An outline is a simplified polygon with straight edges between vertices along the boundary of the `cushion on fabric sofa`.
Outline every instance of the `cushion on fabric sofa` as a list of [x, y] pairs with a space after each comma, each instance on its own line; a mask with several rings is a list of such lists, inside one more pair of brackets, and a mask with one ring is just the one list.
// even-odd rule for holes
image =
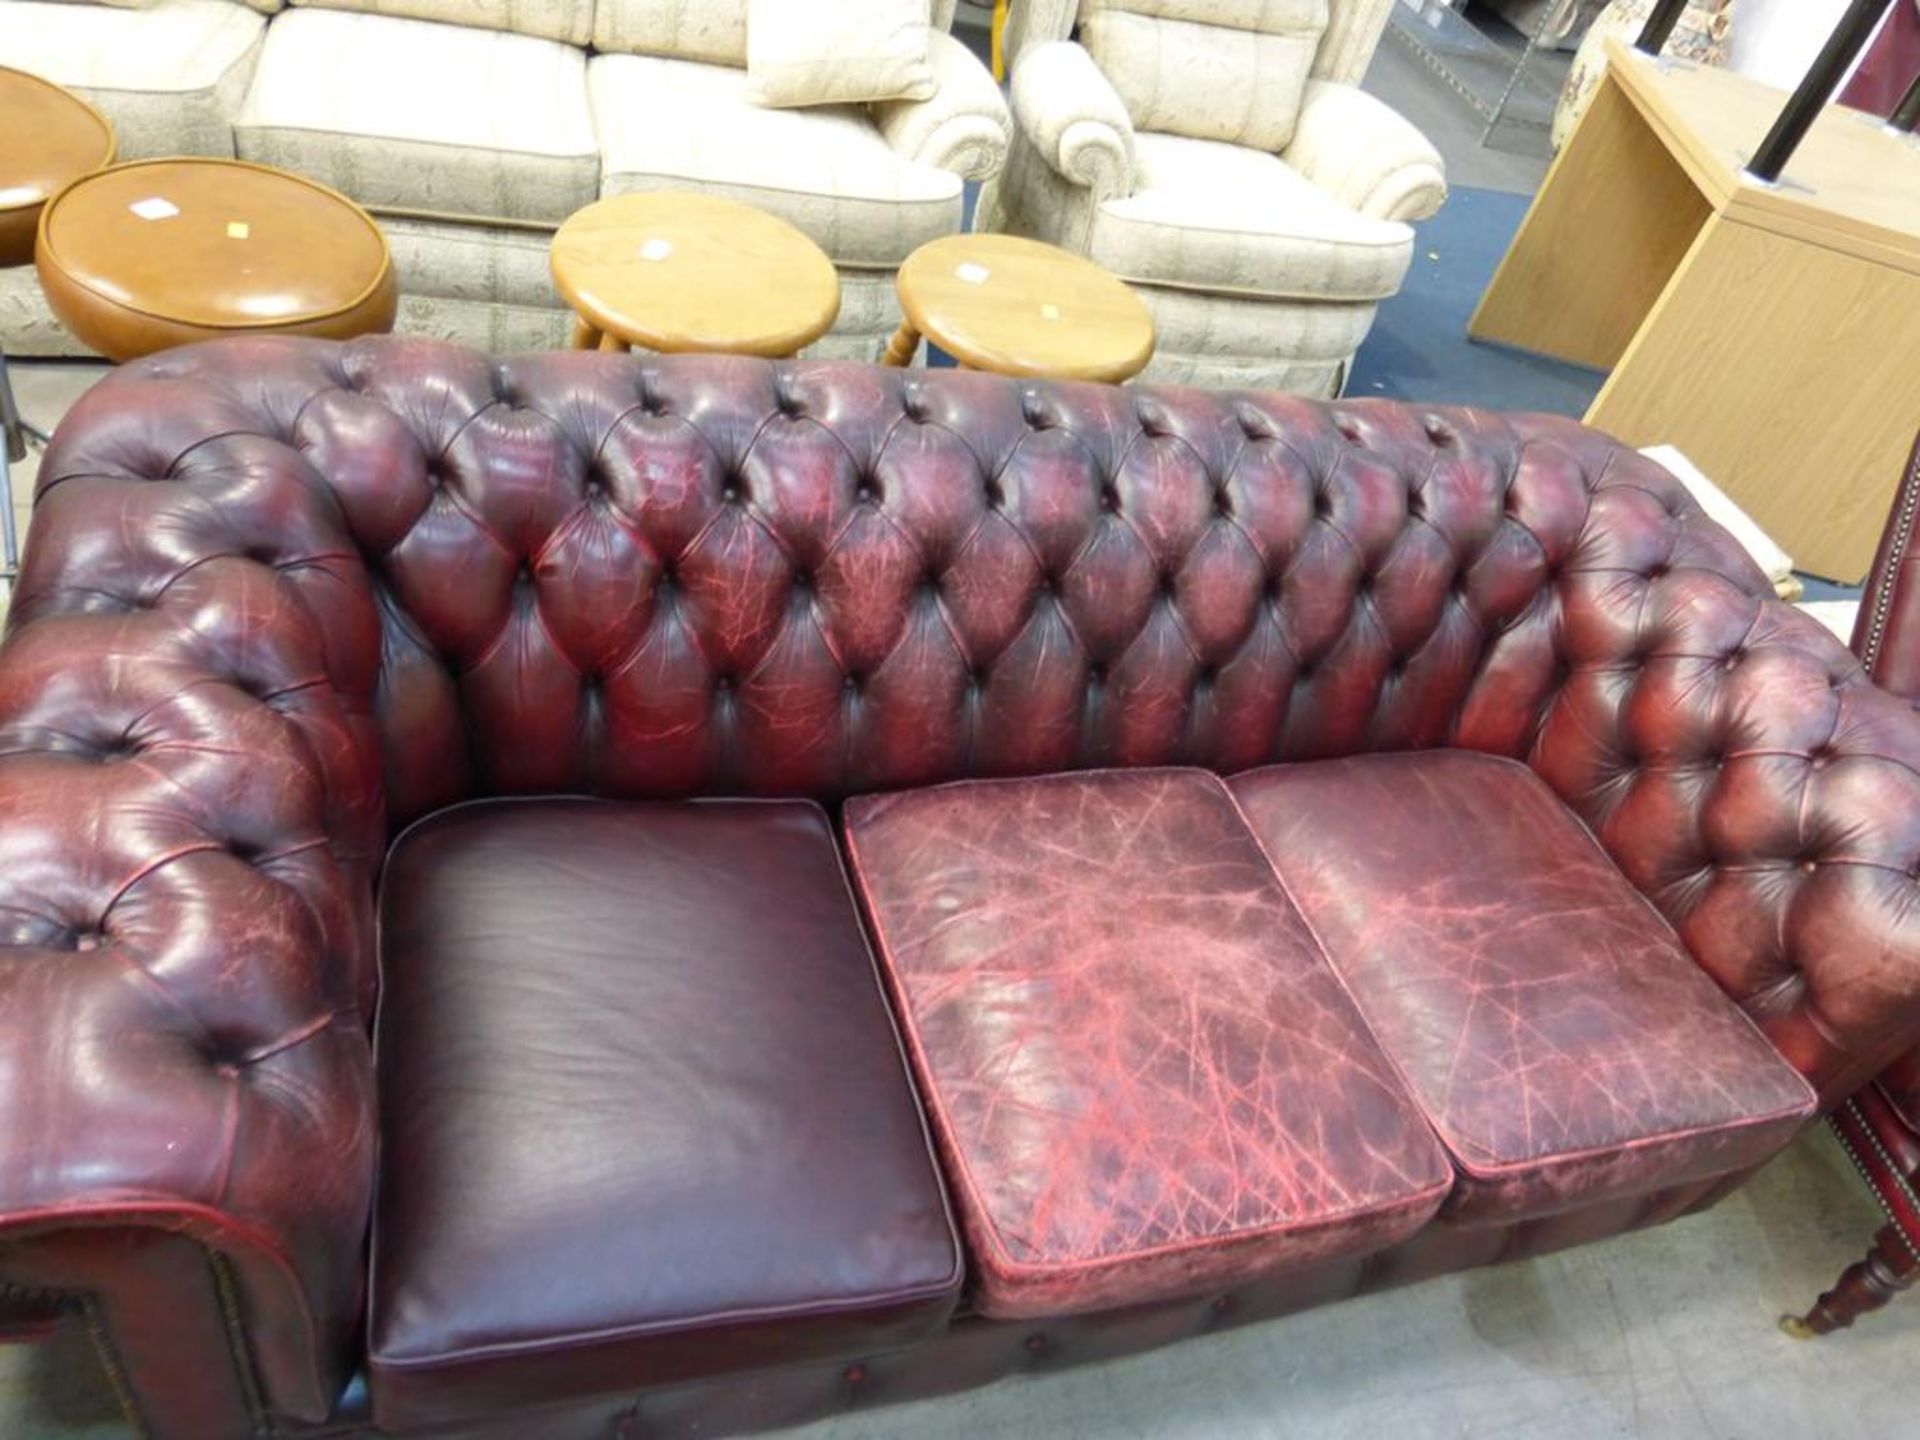
[[426, 20], [515, 33], [585, 47], [592, 38], [595, 0], [290, 0], [295, 5]]
[[374, 1226], [369, 1370], [377, 1420], [392, 1428], [481, 1413], [537, 1393], [544, 1403], [693, 1376], [901, 1347], [943, 1326], [961, 1280], [959, 1249], [900, 1048], [823, 811], [807, 802], [604, 803], [582, 800], [511, 800], [454, 807], [419, 824], [397, 841], [387, 868], [381, 914], [384, 987], [377, 1039], [385, 1156]]
[[607, 195], [696, 184], [703, 191], [728, 196], [786, 219], [812, 237], [838, 265], [894, 266], [923, 243], [960, 228], [963, 184], [954, 173], [908, 160], [889, 147], [864, 106], [832, 106], [798, 110], [769, 110], [748, 100], [746, 71], [679, 60], [624, 55], [595, 57], [588, 66], [588, 89], [602, 156], [601, 189]]
[[1245, 146], [1141, 132], [1134, 137], [1136, 184], [1132, 194], [1102, 202], [1094, 214], [1089, 253], [1098, 264], [1131, 281], [1251, 296], [1349, 301], [1380, 300], [1396, 293], [1412, 259], [1413, 231], [1405, 224], [1366, 217], [1344, 205], [1272, 154]]
[[1229, 782], [1288, 889], [1454, 1159], [1461, 1175], [1444, 1213], [1465, 1222], [1503, 1223], [1655, 1191], [1752, 1167], [1782, 1148], [1814, 1110], [1814, 1093], [1690, 957], [1668, 925], [1543, 782], [1519, 762], [1461, 752], [1418, 752], [1269, 767]]
[[22, 69], [72, 89], [98, 107], [115, 128], [120, 160], [182, 154], [231, 157], [235, 152], [232, 124], [261, 54], [266, 22], [253, 10], [229, 0], [166, 0], [147, 9], [125, 9], [42, 0], [0, 0], [0, 64]]
[[371, 206], [390, 205], [462, 216], [558, 221], [596, 197], [599, 164], [584, 89], [585, 56], [573, 47], [530, 37], [411, 19], [302, 8], [281, 15], [271, 27], [251, 89], [234, 127], [240, 157], [308, 174]]
[[1452, 1181], [1446, 1160], [1215, 775], [1199, 770], [1131, 770], [961, 784], [850, 800], [844, 810], [849, 853], [969, 1236], [976, 1308], [995, 1318], [1068, 1314], [1211, 1291], [1265, 1273], [1381, 1250], [1429, 1220]]

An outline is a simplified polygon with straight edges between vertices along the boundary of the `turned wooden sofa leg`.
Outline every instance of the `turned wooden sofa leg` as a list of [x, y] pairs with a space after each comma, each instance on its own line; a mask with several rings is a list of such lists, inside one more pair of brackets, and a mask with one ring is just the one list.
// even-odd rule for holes
[[1813, 1338], [1851, 1326], [1858, 1317], [1882, 1308], [1920, 1279], [1920, 1264], [1895, 1225], [1888, 1224], [1879, 1231], [1867, 1256], [1844, 1271], [1832, 1289], [1820, 1296], [1806, 1316], [1782, 1316], [1781, 1328], [1793, 1338]]

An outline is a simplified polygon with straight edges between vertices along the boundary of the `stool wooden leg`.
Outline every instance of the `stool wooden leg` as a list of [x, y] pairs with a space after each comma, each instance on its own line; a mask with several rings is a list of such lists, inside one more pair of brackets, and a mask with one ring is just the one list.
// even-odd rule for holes
[[576, 319], [572, 340], [572, 349], [591, 350], [599, 347], [602, 339], [602, 332], [584, 320]]
[[1811, 1338], [1849, 1327], [1860, 1316], [1884, 1307], [1900, 1293], [1911, 1287], [1920, 1275], [1920, 1267], [1895, 1226], [1887, 1224], [1877, 1235], [1869, 1254], [1844, 1272], [1832, 1290], [1822, 1295], [1805, 1317], [1782, 1316], [1781, 1328], [1793, 1338]]
[[888, 366], [899, 368], [908, 366], [919, 346], [921, 335], [908, 321], [903, 321], [890, 341], [884, 354], [882, 363]]
[[621, 353], [626, 353], [630, 351], [630, 343], [608, 331], [601, 336], [598, 347], [602, 352]]

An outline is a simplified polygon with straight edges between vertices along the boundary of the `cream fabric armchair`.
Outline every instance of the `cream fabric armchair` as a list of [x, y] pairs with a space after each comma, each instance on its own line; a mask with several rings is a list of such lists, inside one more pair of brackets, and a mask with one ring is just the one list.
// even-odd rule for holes
[[1004, 172], [984, 193], [975, 224], [1040, 238], [1089, 256], [1133, 285], [1154, 312], [1160, 342], [1146, 378], [1211, 385], [1274, 386], [1320, 396], [1336, 394], [1381, 300], [1397, 292], [1412, 258], [1412, 222], [1435, 212], [1447, 194], [1441, 158], [1425, 137], [1385, 105], [1356, 88], [1395, 0], [1031, 0], [1015, 9], [1008, 36], [1015, 135]]

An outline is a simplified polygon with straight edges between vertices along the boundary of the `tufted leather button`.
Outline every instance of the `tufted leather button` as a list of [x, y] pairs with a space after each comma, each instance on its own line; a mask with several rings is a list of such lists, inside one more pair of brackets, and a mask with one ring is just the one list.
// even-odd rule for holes
[[1443, 447], [1452, 444], [1456, 438], [1452, 429], [1437, 415], [1429, 414], [1423, 418], [1423, 430], [1428, 440], [1437, 446]]
[[798, 570], [793, 574], [792, 585], [795, 591], [804, 594], [809, 594], [815, 589], [815, 579], [811, 572], [804, 570]]
[[1111, 513], [1116, 513], [1120, 510], [1121, 501], [1118, 489], [1109, 481], [1102, 485], [1100, 491], [1100, 502], [1102, 510]]
[[1021, 411], [1023, 422], [1029, 427], [1035, 430], [1042, 430], [1048, 427], [1038, 392], [1030, 388], [1021, 392]]
[[864, 683], [863, 677], [855, 672], [847, 672], [843, 678], [843, 689], [850, 694], [857, 694], [861, 689]]
[[1216, 490], [1214, 497], [1214, 508], [1215, 514], [1221, 517], [1231, 517], [1234, 513], [1234, 504], [1230, 494], [1224, 487]]
[[926, 424], [930, 417], [930, 411], [922, 388], [917, 384], [910, 384], [903, 387], [902, 396], [902, 409], [906, 417], [916, 423]]
[[998, 511], [1004, 503], [1004, 492], [1001, 484], [997, 479], [989, 478], [983, 486], [983, 495], [988, 508]]
[[990, 677], [986, 667], [976, 666], [969, 670], [968, 681], [970, 687], [977, 690], [985, 687]]
[[863, 481], [856, 486], [855, 495], [856, 502], [865, 505], [877, 503], [879, 498], [878, 488], [872, 482]]
[[857, 1385], [863, 1383], [867, 1377], [866, 1367], [859, 1363], [854, 1363], [847, 1366], [843, 1372], [843, 1380], [850, 1385]]
[[1336, 432], [1349, 443], [1358, 444], [1362, 442], [1362, 433], [1358, 424], [1351, 416], [1344, 413], [1336, 413], [1332, 420]]
[[1096, 685], [1106, 682], [1108, 672], [1105, 663], [1096, 661], [1090, 664], [1087, 669], [1087, 677], [1089, 682]]
[[721, 496], [722, 502], [730, 505], [739, 503], [742, 497], [741, 487], [736, 483], [730, 481], [722, 485]]
[[1665, 577], [1669, 572], [1670, 568], [1665, 562], [1653, 564], [1646, 572], [1646, 577], [1650, 580], [1656, 580]]
[[735, 682], [732, 676], [723, 674], [715, 677], [714, 686], [716, 693], [723, 695], [729, 694], [734, 690]]
[[1333, 514], [1333, 502], [1330, 494], [1325, 488], [1316, 490], [1313, 502], [1313, 513], [1316, 519], [1325, 520]]

